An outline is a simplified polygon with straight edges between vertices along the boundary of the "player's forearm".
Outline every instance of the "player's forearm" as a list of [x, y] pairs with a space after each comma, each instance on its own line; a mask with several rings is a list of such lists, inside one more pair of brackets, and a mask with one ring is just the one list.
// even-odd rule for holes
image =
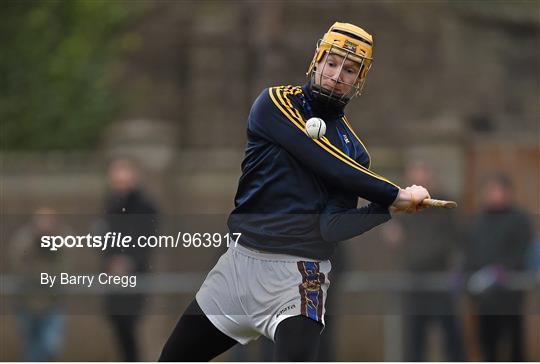
[[315, 174], [330, 183], [352, 192], [358, 197], [387, 206], [391, 205], [395, 200], [399, 190], [398, 186], [364, 167], [325, 140], [313, 140], [305, 134], [303, 120], [296, 109], [279, 98], [275, 91], [270, 91], [262, 93], [255, 103], [250, 113], [248, 124], [248, 132], [258, 136], [280, 146]]
[[351, 192], [356, 196], [385, 206], [389, 206], [395, 201], [399, 191], [399, 187], [382, 177], [377, 175], [356, 163], [348, 160], [325, 147], [318, 144], [303, 135], [297, 135], [298, 132], [288, 126], [275, 135], [278, 142], [281, 146], [319, 177], [329, 183]]
[[320, 223], [321, 237], [328, 242], [337, 242], [346, 240], [362, 234], [387, 221], [391, 218], [387, 208], [381, 205], [372, 203], [362, 208], [321, 213]]
[[386, 180], [381, 177], [374, 176], [370, 174], [355, 170], [348, 166], [340, 165], [340, 161], [332, 163], [325, 171], [319, 172], [320, 176], [333, 184], [337, 185], [344, 189], [352, 192], [356, 196], [375, 203], [385, 206], [390, 206], [396, 199], [400, 190], [399, 187]]

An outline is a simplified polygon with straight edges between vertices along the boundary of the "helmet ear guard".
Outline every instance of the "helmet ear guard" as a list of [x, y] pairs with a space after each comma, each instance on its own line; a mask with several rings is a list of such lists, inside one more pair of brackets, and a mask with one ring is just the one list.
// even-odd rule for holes
[[[361, 94], [367, 74], [372, 64], [373, 41], [372, 36], [361, 28], [351, 24], [335, 22], [328, 31], [322, 38], [317, 41], [315, 53], [306, 74], [310, 79], [311, 88], [313, 92], [327, 98], [332, 102], [337, 102], [343, 106], [355, 96]], [[335, 95], [333, 91], [329, 92], [316, 83], [317, 66], [326, 54], [334, 54], [343, 57], [343, 63], [347, 60], [354, 61], [360, 65], [359, 71], [356, 80], [352, 86], [355, 90], [349, 95]]]

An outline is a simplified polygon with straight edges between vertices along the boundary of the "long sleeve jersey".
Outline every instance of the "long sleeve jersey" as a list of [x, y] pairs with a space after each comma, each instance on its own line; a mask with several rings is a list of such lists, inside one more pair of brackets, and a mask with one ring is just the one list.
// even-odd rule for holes
[[[242, 233], [238, 243], [253, 249], [323, 260], [330, 257], [337, 242], [354, 237], [390, 219], [388, 208], [395, 199], [399, 190], [398, 186], [370, 170], [370, 157], [363, 143], [354, 132], [341, 109], [326, 107], [312, 97], [308, 85], [274, 87], [263, 90], [252, 106], [247, 122], [247, 143], [234, 208], [227, 222], [231, 233]], [[325, 121], [327, 128], [326, 135], [320, 139], [311, 139], [305, 132], [305, 122], [312, 117], [319, 117]], [[371, 201], [369, 205], [357, 209], [358, 197]]]

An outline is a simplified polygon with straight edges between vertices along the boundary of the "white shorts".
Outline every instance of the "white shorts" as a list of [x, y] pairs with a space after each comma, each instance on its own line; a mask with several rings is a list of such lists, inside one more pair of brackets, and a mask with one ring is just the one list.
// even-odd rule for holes
[[262, 335], [273, 340], [276, 329], [280, 322], [290, 317], [302, 315], [317, 321], [324, 325], [325, 302], [329, 285], [328, 274], [331, 268], [330, 260], [321, 261], [281, 254], [258, 252], [239, 245], [228, 249], [207, 276], [196, 296], [197, 302], [207, 317], [220, 331], [244, 345]]

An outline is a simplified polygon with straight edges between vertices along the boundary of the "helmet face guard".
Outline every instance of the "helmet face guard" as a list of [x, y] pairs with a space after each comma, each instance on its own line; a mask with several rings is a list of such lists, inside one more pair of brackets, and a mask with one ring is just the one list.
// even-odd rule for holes
[[[361, 94], [364, 86], [367, 74], [372, 64], [372, 37], [362, 29], [351, 24], [339, 23], [335, 23], [325, 35], [318, 41], [316, 51], [307, 73], [310, 78], [310, 85], [312, 93], [318, 98], [325, 100], [330, 104], [338, 106], [344, 106], [355, 96]], [[358, 66], [357, 74], [352, 83], [343, 82], [340, 76], [345, 64], [348, 61], [355, 62]], [[341, 63], [338, 70], [334, 73], [338, 75], [333, 77], [325, 75], [328, 59], [332, 55], [337, 55]], [[338, 92], [336, 88], [337, 83], [348, 87], [348, 91], [344, 94]], [[324, 79], [332, 79], [333, 87], [322, 87]], [[324, 56], [324, 62], [320, 64]]]

